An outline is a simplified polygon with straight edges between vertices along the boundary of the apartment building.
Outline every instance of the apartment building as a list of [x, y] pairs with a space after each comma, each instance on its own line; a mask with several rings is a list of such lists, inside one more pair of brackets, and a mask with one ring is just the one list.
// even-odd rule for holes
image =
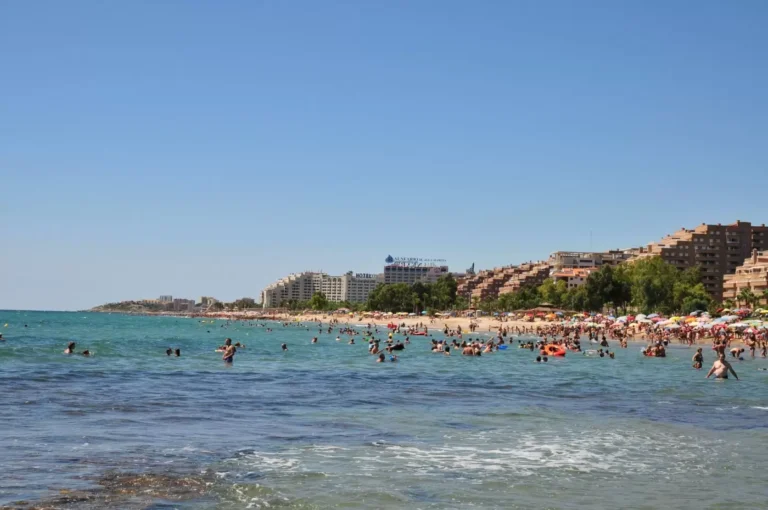
[[653, 256], [659, 256], [665, 261], [682, 270], [697, 265], [701, 267], [703, 285], [716, 301], [723, 300], [723, 284], [725, 275], [735, 274], [737, 269], [749, 258], [754, 250], [763, 251], [768, 249], [768, 229], [765, 225], [755, 226], [748, 222], [737, 221], [733, 224], [725, 225], [720, 224], [714, 225], [703, 224], [693, 229], [681, 229], [657, 242], [649, 244], [646, 250], [636, 257], [641, 258]]
[[754, 249], [751, 257], [744, 261], [742, 265], [736, 268], [734, 274], [728, 274], [723, 277], [723, 299], [729, 299], [737, 301], [739, 295], [743, 289], [749, 289], [760, 298], [761, 301], [768, 305], [768, 299], [763, 298], [763, 294], [768, 288], [768, 251], [759, 252], [758, 250]]

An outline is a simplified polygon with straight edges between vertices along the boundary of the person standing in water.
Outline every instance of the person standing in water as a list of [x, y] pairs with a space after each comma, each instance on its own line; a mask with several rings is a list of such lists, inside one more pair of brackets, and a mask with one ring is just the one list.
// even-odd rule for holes
[[728, 379], [728, 372], [731, 372], [738, 381], [739, 379], [736, 373], [733, 369], [729, 362], [725, 360], [725, 355], [721, 352], [706, 377], [709, 378], [713, 373], [717, 379]]
[[703, 364], [703, 357], [702, 348], [698, 348], [692, 359], [694, 369], [701, 369]]
[[236, 352], [236, 347], [232, 345], [231, 344], [231, 340], [230, 343], [226, 348], [222, 357], [223, 361], [225, 361], [225, 363], [230, 364], [233, 362], [234, 356]]
[[64, 352], [64, 354], [73, 354], [76, 344], [75, 342], [70, 342]]

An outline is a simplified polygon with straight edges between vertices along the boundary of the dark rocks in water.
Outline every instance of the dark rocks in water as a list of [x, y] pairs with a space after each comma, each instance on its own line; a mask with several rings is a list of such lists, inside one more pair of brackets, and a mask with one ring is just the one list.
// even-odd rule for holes
[[169, 501], [183, 501], [197, 499], [206, 495], [212, 483], [201, 477], [146, 473], [142, 474], [124, 473], [108, 473], [98, 480], [98, 488], [83, 490], [72, 490], [62, 489], [58, 495], [37, 501], [19, 501], [0, 508], [0, 510], [51, 510], [73, 508], [80, 510], [113, 509], [143, 509], [160, 500]]

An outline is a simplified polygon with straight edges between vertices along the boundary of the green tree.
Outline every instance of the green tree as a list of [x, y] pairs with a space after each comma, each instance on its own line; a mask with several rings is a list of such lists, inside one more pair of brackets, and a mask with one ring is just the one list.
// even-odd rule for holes
[[456, 301], [457, 290], [458, 284], [451, 273], [440, 277], [431, 287], [431, 292], [432, 306], [433, 306], [439, 309], [447, 310], [453, 308]]
[[[697, 310], [709, 310], [714, 302], [702, 283], [699, 283], [691, 287], [685, 287], [685, 293], [681, 296], [681, 300], [677, 309], [685, 315]], [[676, 285], [676, 292], [678, 287], [682, 282], [678, 282]]]
[[314, 310], [326, 310], [328, 305], [328, 301], [326, 297], [323, 293], [319, 292], [315, 292], [310, 299], [308, 303], [309, 307]]
[[542, 285], [538, 287], [538, 293], [542, 302], [546, 302], [558, 307], [562, 306], [563, 302], [568, 290], [566, 282], [562, 280], [556, 281], [553, 279], [547, 279]]
[[458, 295], [457, 296], [454, 305], [454, 309], [457, 310], [465, 310], [470, 307], [469, 306], [469, 301], [466, 297]]
[[368, 300], [368, 309], [389, 312], [412, 311], [414, 304], [414, 294], [410, 285], [403, 283], [395, 284], [381, 284], [374, 289], [370, 294]]
[[656, 311], [666, 314], [673, 312], [675, 308], [674, 291], [674, 286], [679, 277], [678, 270], [673, 266], [665, 262], [659, 257], [653, 257], [632, 262], [629, 274], [632, 285], [632, 304], [645, 313]]
[[224, 304], [220, 302], [216, 301], [210, 307], [211, 310], [214, 311], [222, 311], [224, 308]]
[[255, 308], [256, 304], [254, 299], [249, 297], [245, 297], [237, 300], [233, 302], [233, 306], [241, 310], [245, 310]]

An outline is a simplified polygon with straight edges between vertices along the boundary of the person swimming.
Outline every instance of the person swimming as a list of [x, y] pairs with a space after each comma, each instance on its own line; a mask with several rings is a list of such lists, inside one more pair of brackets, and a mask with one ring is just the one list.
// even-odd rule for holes
[[64, 352], [64, 354], [68, 354], [66, 355], [72, 354], [75, 352], [74, 351], [76, 344], [75, 342], [70, 342]]
[[81, 354], [85, 357], [89, 357], [90, 355], [90, 354], [89, 350], [84, 350]]
[[377, 363], [381, 363], [385, 362], [385, 357], [384, 353], [380, 353], [376, 361]]
[[282, 351], [287, 351], [288, 349], [287, 344], [283, 343], [281, 346]]
[[169, 347], [166, 351], [166, 355], [169, 356], [171, 356], [173, 352], [171, 348]]
[[180, 357], [181, 356], [181, 352], [179, 348], [175, 349], [175, 355], [176, 357]]

